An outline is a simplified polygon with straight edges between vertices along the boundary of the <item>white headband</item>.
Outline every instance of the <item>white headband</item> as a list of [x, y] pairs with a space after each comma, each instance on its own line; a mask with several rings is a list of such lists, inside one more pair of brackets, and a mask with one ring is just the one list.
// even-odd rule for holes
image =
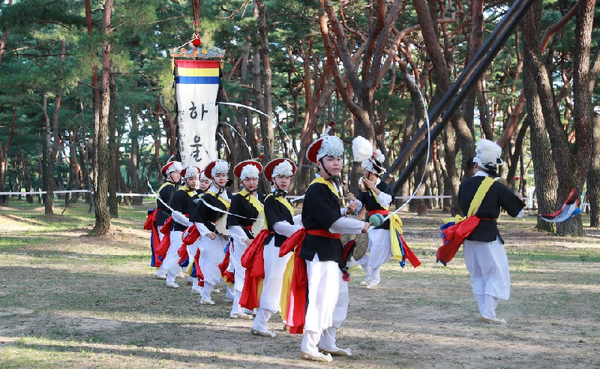
[[240, 180], [243, 180], [249, 178], [259, 178], [260, 171], [259, 170], [257, 166], [250, 164], [243, 166], [241, 173], [240, 174]]
[[200, 173], [200, 170], [195, 166], [189, 166], [186, 170], [184, 179], [185, 177], [186, 179], [190, 178], [194, 178], [192, 177], [198, 178]]
[[290, 177], [294, 175], [294, 173], [292, 165], [289, 161], [285, 160], [284, 160], [276, 166], [275, 167], [272, 172], [272, 178], [274, 178], [278, 176], [288, 176]]
[[228, 174], [229, 170], [229, 165], [228, 161], [220, 160], [221, 159], [217, 160], [214, 166], [211, 171], [211, 176], [214, 178], [216, 174]]
[[167, 174], [168, 174], [175, 171], [180, 172], [184, 169], [183, 168], [180, 162], [175, 161], [174, 163], [167, 168], [166, 173]]
[[500, 158], [502, 153], [502, 148], [494, 142], [486, 139], [483, 139], [477, 142], [476, 155], [472, 162], [478, 163], [476, 164], [483, 169], [490, 169], [490, 167], [496, 168], [503, 164], [503, 160]]
[[335, 136], [325, 136], [319, 149], [317, 153], [317, 160], [320, 160], [326, 156], [330, 156], [335, 158], [343, 156], [344, 150], [343, 143], [341, 139]]

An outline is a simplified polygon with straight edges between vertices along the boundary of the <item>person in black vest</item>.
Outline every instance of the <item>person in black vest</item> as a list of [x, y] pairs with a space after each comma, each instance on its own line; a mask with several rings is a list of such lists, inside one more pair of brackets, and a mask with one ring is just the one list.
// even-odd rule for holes
[[185, 181], [185, 185], [180, 188], [175, 194], [171, 203], [173, 222], [170, 237], [171, 242], [165, 259], [163, 263], [167, 271], [166, 286], [170, 288], [179, 288], [178, 284], [175, 283], [175, 279], [180, 270], [178, 251], [182, 244], [182, 232], [190, 226], [188, 216], [196, 206], [194, 200], [199, 197], [197, 191], [199, 182], [200, 170], [197, 166], [190, 166], [181, 171]]
[[[171, 211], [165, 206], [170, 206], [172, 200], [176, 192], [181, 181], [181, 175], [180, 173], [183, 169], [181, 163], [176, 161], [171, 161], [163, 166], [161, 172], [167, 181], [158, 189], [158, 196], [156, 204], [156, 210], [154, 226], [156, 230], [160, 229], [171, 215]], [[158, 240], [152, 240], [152, 256], [153, 254], [152, 266], [155, 266], [155, 245], [157, 245], [164, 236], [160, 231], [153, 232], [152, 235], [158, 235]], [[162, 264], [160, 260], [160, 265], [154, 276], [156, 279], [165, 280], [167, 272]]]
[[265, 166], [264, 175], [273, 185], [273, 190], [264, 200], [264, 211], [269, 233], [264, 242], [263, 258], [264, 262], [264, 278], [262, 292], [260, 296], [259, 305], [251, 333], [258, 336], [275, 337], [275, 332], [269, 330], [267, 324], [272, 314], [280, 310], [280, 302], [285, 270], [292, 253], [279, 257], [280, 245], [290, 236], [301, 228], [301, 215], [294, 216], [294, 208], [286, 198], [289, 185], [296, 171], [296, 164], [288, 158], [279, 158], [271, 161]]
[[348, 297], [347, 283], [343, 281], [341, 268], [345, 265], [340, 234], [352, 234], [365, 233], [369, 227], [370, 223], [344, 217], [343, 215], [353, 213], [356, 209], [356, 203], [349, 204], [347, 208], [341, 209], [340, 204], [338, 185], [341, 181], [343, 146], [343, 142], [338, 137], [326, 135], [312, 143], [307, 152], [307, 159], [317, 165], [319, 177], [312, 182], [306, 191], [302, 213], [302, 221], [307, 233], [298, 256], [306, 261], [306, 270], [308, 281], [308, 304], [306, 308], [303, 338], [301, 348], [301, 358], [307, 360], [330, 362], [333, 356], [351, 356], [351, 350], [339, 348], [336, 344], [336, 333], [347, 315]]
[[[378, 177], [384, 172], [381, 162], [385, 159], [378, 149], [372, 157], [360, 162], [363, 169], [363, 176], [360, 180], [363, 184], [359, 186], [360, 190], [357, 199], [364, 205], [360, 211], [357, 218], [362, 219], [365, 215], [370, 216], [377, 213], [385, 217], [389, 214], [389, 207], [393, 200], [390, 187]], [[366, 273], [365, 280], [360, 284], [370, 290], [380, 283], [380, 268], [382, 264], [388, 261], [391, 255], [390, 221], [386, 220], [383, 224], [369, 229], [368, 234], [369, 239], [368, 243], [367, 252], [358, 262]]]
[[213, 181], [211, 186], [201, 198], [190, 216], [190, 221], [194, 222], [201, 236], [200, 247], [199, 267], [202, 271], [204, 278], [204, 285], [201, 291], [200, 305], [214, 305], [211, 295], [216, 285], [221, 282], [221, 273], [218, 266], [223, 260], [225, 256], [224, 250], [229, 242], [230, 236], [225, 226], [226, 214], [230, 206], [230, 195], [226, 189], [228, 182], [229, 162], [219, 159], [208, 164], [204, 171], [205, 176]]
[[[504, 185], [496, 181], [491, 183], [481, 202], [476, 216], [481, 219], [479, 224], [464, 241], [463, 248], [465, 263], [470, 276], [471, 286], [477, 302], [482, 322], [493, 324], [507, 324], [504, 319], [497, 318], [496, 309], [499, 300], [508, 300], [510, 296], [510, 277], [507, 257], [504, 247], [504, 242], [499, 233], [497, 226], [497, 219], [502, 208], [512, 217], [522, 216], [522, 210], [525, 206], [524, 202], [514, 192]], [[482, 138], [477, 144], [476, 155], [474, 159], [474, 176], [461, 183], [458, 196], [458, 202], [463, 215], [467, 214], [478, 190], [486, 177], [498, 177], [498, 169], [503, 163], [501, 158], [502, 148], [493, 142]]]
[[252, 319], [252, 315], [247, 312], [241, 307], [239, 303], [245, 279], [245, 273], [246, 269], [241, 265], [241, 259], [244, 253], [254, 238], [264, 227], [264, 195], [257, 191], [258, 183], [260, 174], [263, 168], [261, 164], [254, 160], [245, 160], [236, 165], [234, 169], [234, 175], [239, 178], [244, 188], [238, 193], [233, 196], [231, 201], [230, 214], [227, 219], [227, 227], [231, 234], [233, 247], [232, 256], [230, 260], [235, 275], [234, 288], [234, 298], [230, 315], [231, 318]]

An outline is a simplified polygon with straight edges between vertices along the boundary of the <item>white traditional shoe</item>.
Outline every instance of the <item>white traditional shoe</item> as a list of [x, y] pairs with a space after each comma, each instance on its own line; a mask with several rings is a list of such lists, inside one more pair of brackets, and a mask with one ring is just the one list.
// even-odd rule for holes
[[365, 289], [376, 289], [378, 288], [378, 284], [369, 284], [365, 286]]
[[155, 273], [154, 276], [155, 279], [160, 280], [166, 280], [166, 275], [162, 275], [158, 274]]
[[194, 294], [201, 294], [202, 290], [201, 287], [194, 287], [191, 289], [191, 293]]
[[317, 348], [324, 354], [328, 354], [332, 356], [352, 356], [351, 350], [349, 348], [343, 349], [339, 348], [331, 349], [324, 349], [320, 347]]
[[253, 329], [251, 329], [251, 333], [254, 335], [258, 336], [267, 337], [273, 338], [276, 337], [276, 333], [268, 330], [266, 331], [261, 331]]
[[369, 285], [369, 281], [367, 280], [363, 280], [360, 284], [360, 286], [365, 287]]
[[234, 314], [230, 314], [230, 317], [233, 319], [239, 319], [252, 320], [253, 318], [253, 316], [243, 313], [236, 313]]
[[212, 292], [215, 293], [220, 293], [221, 292], [219, 288], [213, 288]]
[[179, 288], [179, 285], [177, 283], [173, 282], [167, 282], [166, 284], [167, 288], [171, 288], [175, 289]]
[[182, 272], [178, 273], [176, 276], [176, 278], [180, 278], [183, 279], [188, 277], [188, 275]]
[[494, 318], [490, 318], [484, 317], [482, 316], [480, 320], [481, 320], [482, 323], [497, 325], [506, 325], [507, 323], [504, 319]]
[[326, 354], [326, 355], [320, 352], [314, 353], [310, 353], [302, 351], [301, 350], [300, 358], [305, 360], [321, 362], [332, 362], [333, 360], [331, 355], [330, 354]]
[[244, 309], [244, 313], [248, 315], [254, 316], [254, 318], [257, 314], [257, 311], [256, 310]]
[[215, 305], [215, 302], [212, 300], [207, 300], [201, 299], [200, 302], [201, 305]]

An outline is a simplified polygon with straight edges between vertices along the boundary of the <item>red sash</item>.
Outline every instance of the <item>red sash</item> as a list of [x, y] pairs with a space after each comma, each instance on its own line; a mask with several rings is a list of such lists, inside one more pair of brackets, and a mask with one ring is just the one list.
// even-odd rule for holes
[[459, 223], [444, 229], [444, 245], [438, 248], [436, 259], [444, 265], [451, 261], [464, 241], [474, 230], [480, 223], [481, 219], [474, 215], [467, 218], [463, 221]]
[[253, 240], [244, 253], [241, 259], [241, 264], [245, 269], [246, 267], [244, 284], [239, 302], [240, 305], [245, 308], [251, 310], [259, 306], [260, 297], [259, 290], [260, 282], [265, 279], [264, 258], [264, 244], [266, 239], [269, 234], [275, 232], [269, 232], [268, 229], [263, 229]]
[[150, 244], [152, 253], [151, 267], [157, 267], [162, 264], [162, 260], [159, 260], [156, 251], [160, 243], [159, 232], [155, 224], [157, 215], [160, 209], [155, 208], [153, 212], [148, 214], [147, 218], [144, 225], [144, 230], [151, 230], [151, 240]]
[[384, 209], [375, 209], [377, 210], [368, 211], [368, 217], [372, 216], [374, 214], [379, 214], [385, 217], [389, 214], [389, 211]]
[[182, 244], [178, 250], [179, 262], [180, 266], [188, 257], [187, 246], [193, 244], [199, 238], [200, 234], [195, 224], [192, 224], [187, 230], [182, 233]]
[[230, 262], [230, 249], [231, 245], [228, 246], [223, 262], [221, 262], [218, 266], [219, 270], [221, 271], [221, 275], [224, 281], [232, 286], [235, 280], [235, 275], [227, 270], [228, 267]]
[[164, 236], [160, 242], [155, 250], [155, 256], [157, 261], [155, 264], [156, 267], [159, 267], [165, 259], [168, 249], [170, 245], [170, 231], [173, 220], [170, 216], [165, 223], [160, 229], [160, 231]]
[[199, 263], [200, 251], [199, 248], [196, 252], [194, 259], [196, 271], [196, 278], [198, 278], [198, 286], [203, 287], [204, 285], [204, 276], [202, 272]]
[[305, 238], [307, 234], [335, 239], [339, 239], [341, 235], [328, 232], [327, 230], [308, 230], [301, 228], [286, 240], [280, 247], [280, 257], [296, 249], [294, 260], [294, 269], [292, 278], [290, 295], [288, 311], [286, 319], [286, 326], [289, 326], [289, 334], [302, 334], [305, 321], [305, 317], [307, 302], [308, 278], [306, 267], [306, 261], [298, 256], [300, 252]]

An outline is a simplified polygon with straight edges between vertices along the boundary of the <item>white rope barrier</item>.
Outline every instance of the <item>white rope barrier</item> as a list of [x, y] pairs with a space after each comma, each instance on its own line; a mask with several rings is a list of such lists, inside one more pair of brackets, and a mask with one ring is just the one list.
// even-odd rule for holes
[[[4, 196], [6, 195], [10, 196], [29, 195], [43, 195], [47, 193], [47, 191], [26, 191], [22, 192], [0, 192], [0, 196]], [[116, 193], [117, 196], [128, 197], [156, 197], [156, 195], [149, 193], [144, 194], [142, 193]], [[55, 194], [80, 193], [93, 193], [93, 191], [85, 190], [58, 190], [53, 192]]]

